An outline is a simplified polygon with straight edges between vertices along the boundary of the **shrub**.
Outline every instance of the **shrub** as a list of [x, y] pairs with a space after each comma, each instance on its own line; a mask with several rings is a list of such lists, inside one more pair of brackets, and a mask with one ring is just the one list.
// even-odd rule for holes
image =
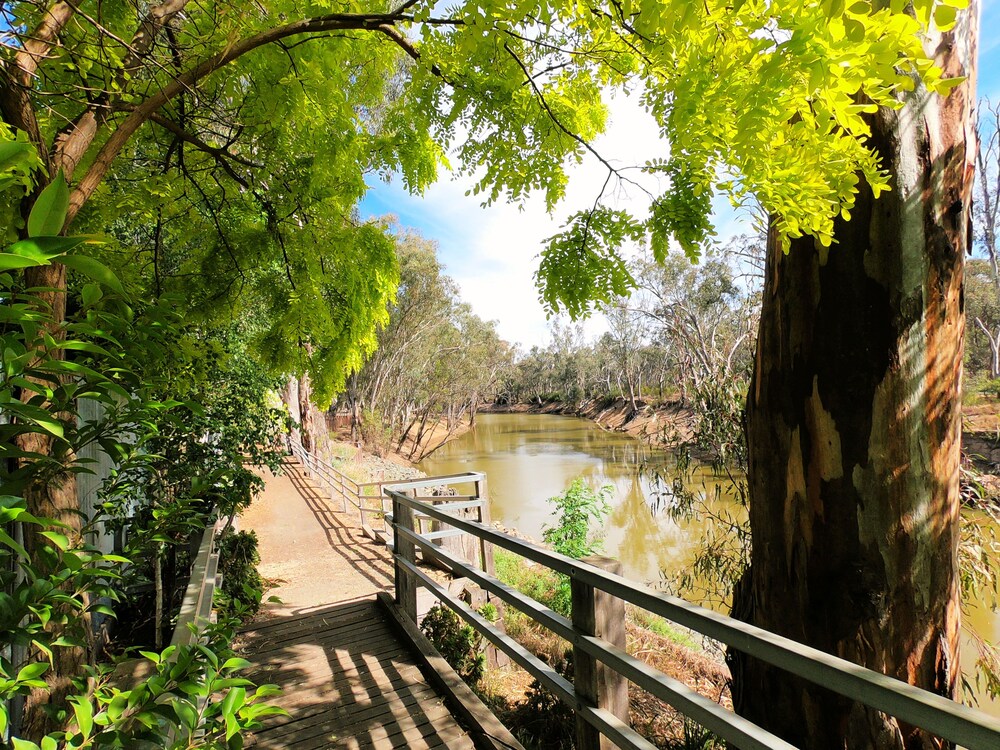
[[600, 526], [610, 511], [609, 503], [612, 491], [612, 485], [604, 485], [596, 492], [581, 478], [576, 479], [563, 495], [550, 498], [549, 502], [555, 505], [554, 515], [559, 516], [556, 525], [543, 527], [543, 540], [557, 552], [576, 559], [594, 554], [602, 549], [603, 545], [602, 541], [591, 533], [591, 522]]
[[253, 530], [234, 532], [230, 529], [219, 540], [220, 559], [219, 563], [222, 576], [221, 595], [218, 606], [229, 614], [253, 615], [258, 612], [263, 594], [263, 581], [256, 567], [260, 562], [257, 536]]
[[[506, 718], [513, 733], [527, 746], [547, 750], [572, 750], [575, 744], [575, 718], [573, 710], [552, 693], [543, 687], [538, 680], [533, 680], [525, 694], [525, 700], [514, 708]], [[573, 677], [572, 662], [572, 650], [567, 650], [561, 659], [552, 665], [557, 672], [571, 681]]]
[[445, 659], [468, 684], [477, 684], [485, 672], [485, 656], [482, 652], [482, 637], [468, 625], [462, 624], [459, 617], [451, 609], [437, 604], [429, 610], [421, 624], [421, 630]]

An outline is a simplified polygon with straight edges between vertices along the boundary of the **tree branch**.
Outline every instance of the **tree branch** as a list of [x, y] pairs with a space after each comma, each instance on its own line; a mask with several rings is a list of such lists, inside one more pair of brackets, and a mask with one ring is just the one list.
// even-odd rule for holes
[[213, 146], [197, 136], [186, 131], [176, 123], [157, 113], [153, 113], [150, 117], [151, 121], [161, 126], [186, 142], [191, 144], [199, 150], [212, 156], [219, 164], [233, 179], [244, 187], [249, 188], [248, 184], [244, 177], [236, 173], [228, 162], [230, 160], [252, 168], [259, 168], [263, 166], [250, 160], [233, 153], [226, 147]]
[[135, 107], [110, 136], [96, 156], [90, 168], [72, 192], [67, 217], [67, 228], [103, 180], [115, 159], [135, 132], [157, 110], [179, 93], [192, 88], [200, 80], [257, 48], [297, 35], [342, 30], [360, 30], [377, 32], [386, 36], [412, 57], [419, 54], [408, 41], [394, 28], [394, 24], [406, 18], [389, 14], [332, 14], [326, 16], [304, 19], [263, 31], [233, 43], [170, 81], [157, 92]]

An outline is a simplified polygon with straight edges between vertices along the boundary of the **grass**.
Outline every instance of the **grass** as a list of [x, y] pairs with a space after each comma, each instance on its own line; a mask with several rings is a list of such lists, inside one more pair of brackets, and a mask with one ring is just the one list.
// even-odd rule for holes
[[628, 614], [631, 620], [640, 627], [665, 638], [680, 646], [699, 653], [703, 650], [701, 644], [686, 631], [672, 625], [663, 618], [636, 607], [629, 607]]
[[562, 576], [549, 569], [529, 563], [515, 554], [501, 549], [494, 549], [496, 575], [501, 581], [559, 613], [568, 616], [570, 612], [568, 585]]
[[[718, 666], [703, 654], [701, 646], [691, 635], [662, 618], [630, 605], [627, 610], [629, 651], [672, 677], [685, 681], [704, 695], [727, 704], [726, 683]], [[488, 672], [476, 690], [499, 717], [530, 750], [552, 750], [572, 747], [572, 720], [560, 714], [561, 709], [537, 691], [526, 690], [525, 675], [520, 669], [507, 668]], [[714, 736], [661, 701], [633, 686], [630, 692], [630, 716], [633, 726], [662, 750], [720, 750], [726, 746]], [[511, 587], [562, 614], [570, 615], [565, 577], [504, 550], [495, 549], [496, 576]], [[553, 666], [561, 662], [571, 645], [514, 608], [507, 605], [503, 610], [505, 632], [527, 649]]]

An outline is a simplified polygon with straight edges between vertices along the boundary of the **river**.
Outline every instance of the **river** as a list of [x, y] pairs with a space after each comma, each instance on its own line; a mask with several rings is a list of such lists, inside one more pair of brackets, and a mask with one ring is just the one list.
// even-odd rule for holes
[[[704, 466], [689, 467], [683, 474], [683, 491], [696, 495], [707, 512], [692, 518], [682, 518], [668, 511], [679, 501], [671, 478], [677, 475], [675, 457], [625, 434], [606, 431], [586, 419], [554, 415], [488, 414], [478, 416], [476, 428], [447, 444], [417, 466], [429, 476], [479, 470], [487, 474], [492, 520], [541, 541], [544, 526], [553, 522], [548, 498], [561, 494], [574, 479], [583, 475], [592, 486], [613, 485], [612, 509], [602, 531], [605, 553], [622, 561], [625, 577], [661, 588], [668, 588], [677, 575], [690, 572], [702, 539], [711, 531], [712, 516], [729, 516], [736, 520], [745, 519], [745, 512], [735, 500], [732, 482]], [[990, 643], [1000, 643], [1000, 616], [982, 605], [970, 607], [966, 619]], [[975, 649], [969, 637], [963, 641], [963, 667], [970, 670], [975, 661]], [[716, 598], [686, 595], [720, 611], [726, 606]], [[984, 702], [983, 709], [1000, 717], [1000, 702]]]

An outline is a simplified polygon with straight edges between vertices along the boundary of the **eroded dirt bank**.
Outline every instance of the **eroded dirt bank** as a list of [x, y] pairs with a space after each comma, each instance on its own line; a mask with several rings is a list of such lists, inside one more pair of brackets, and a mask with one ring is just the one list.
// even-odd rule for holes
[[690, 406], [675, 402], [668, 402], [655, 406], [639, 401], [635, 410], [625, 398], [601, 398], [571, 403], [567, 402], [556, 402], [541, 404], [526, 404], [522, 403], [505, 405], [491, 404], [480, 408], [480, 413], [521, 413], [556, 414], [581, 417], [592, 420], [604, 429], [627, 433], [652, 444], [674, 445], [692, 440], [696, 417]]

